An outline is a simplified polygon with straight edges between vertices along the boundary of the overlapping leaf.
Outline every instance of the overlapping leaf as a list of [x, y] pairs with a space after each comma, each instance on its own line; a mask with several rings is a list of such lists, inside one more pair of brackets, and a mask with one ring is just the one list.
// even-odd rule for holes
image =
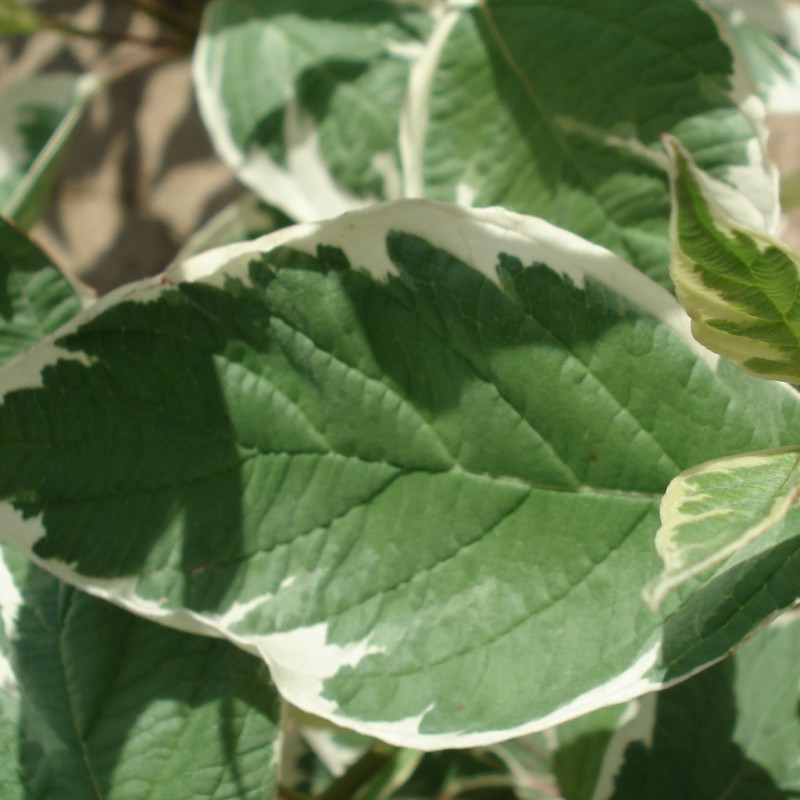
[[667, 800], [677, 797], [700, 800], [723, 796], [734, 800], [788, 800], [797, 796], [800, 785], [797, 756], [800, 745], [800, 722], [797, 715], [798, 692], [798, 647], [800, 643], [800, 624], [787, 620], [764, 631], [742, 647], [733, 657], [680, 685], [659, 694], [657, 702], [657, 722], [652, 742], [637, 741], [630, 746], [612, 798], [616, 800], [638, 800], [643, 797]]
[[[657, 137], [664, 131], [673, 131], [696, 153], [706, 168], [734, 183], [775, 224], [774, 177], [765, 169], [763, 145], [755, 122], [739, 104], [744, 80], [711, 18], [692, 0], [629, 0], [608, 5], [586, 0], [520, 3], [509, 0], [488, 0], [462, 16], [449, 35], [436, 67], [424, 144], [423, 180], [425, 195], [447, 200], [466, 199], [478, 206], [496, 204], [543, 217], [606, 246], [666, 284], [667, 232], [666, 181]], [[759, 226], [765, 217], [753, 214], [752, 223]]]
[[0, 93], [0, 212], [15, 219], [24, 227], [30, 227], [41, 213], [47, 200], [47, 193], [59, 162], [74, 129], [89, 101], [102, 85], [100, 79], [91, 73], [81, 76], [65, 73], [49, 73], [30, 77], [6, 87]]
[[251, 0], [245, 3], [223, 0], [210, 4], [194, 56], [194, 76], [201, 113], [219, 154], [255, 192], [296, 219], [315, 219], [344, 211], [372, 199], [398, 197], [400, 183], [397, 156], [397, 133], [409, 69], [409, 58], [428, 24], [426, 15], [411, 4], [399, 5], [387, 0], [349, 0], [333, 5], [317, 1]]
[[[561, 3], [494, 0], [434, 9], [427, 24], [415, 4], [379, 2], [337, 4], [335, 13], [316, 0], [291, 5], [270, 0], [244, 4], [218, 0], [210, 5], [194, 63], [194, 77], [203, 117], [220, 154], [252, 189], [297, 219], [319, 219], [378, 196], [394, 197], [401, 182], [406, 196], [424, 196], [478, 206], [499, 205], [540, 216], [607, 246], [666, 285], [668, 207], [663, 153], [657, 137], [666, 129], [683, 138], [707, 168], [749, 197], [748, 218], [755, 227], [773, 228], [778, 215], [775, 173], [765, 162], [760, 103], [749, 96], [749, 82], [711, 17], [692, 0], [627, 0], [610, 5], [583, 0]], [[403, 156], [401, 173], [392, 157], [398, 145]]]
[[[276, 783], [277, 698], [264, 663], [221, 640], [189, 635], [144, 620], [67, 586], [36, 567], [14, 547], [0, 546], [0, 772], [0, 796], [7, 800], [53, 797], [80, 800], [90, 796], [124, 800], [167, 798], [259, 798], [270, 794]], [[81, 305], [67, 281], [20, 232], [0, 218], [0, 269], [1, 283], [0, 360], [8, 362], [76, 314]]]
[[657, 608], [668, 592], [735, 555], [768, 531], [780, 524], [791, 514], [791, 526], [799, 531], [799, 517], [794, 511], [800, 491], [800, 448], [790, 448], [751, 453], [708, 462], [685, 471], [670, 484], [661, 504], [662, 525], [656, 537], [656, 545], [665, 565], [664, 572], [647, 590], [648, 601]]
[[800, 259], [776, 240], [762, 233], [736, 224], [715, 201], [707, 189], [705, 178], [684, 146], [672, 137], [664, 137], [671, 162], [672, 212], [672, 258], [670, 271], [680, 301], [692, 319], [692, 332], [701, 343], [737, 363], [745, 370], [761, 377], [800, 383]]
[[[2, 375], [3, 533], [57, 574], [144, 615], [190, 630], [217, 633], [265, 657], [282, 692], [298, 706], [391, 741], [429, 748], [493, 741], [546, 726], [626, 698], [710, 662], [794, 595], [794, 588], [772, 581], [779, 564], [773, 547], [754, 554], [762, 566], [684, 595], [692, 600], [658, 617], [643, 604], [640, 591], [659, 571], [653, 545], [660, 494], [678, 471], [707, 458], [789, 443], [800, 435], [797, 398], [788, 388], [755, 380], [696, 348], [670, 296], [614, 256], [539, 221], [495, 211], [473, 212], [423, 203], [402, 203], [300, 228], [200, 257], [167, 277], [108, 298]], [[755, 576], [772, 586], [768, 602], [740, 595]], [[732, 595], [739, 598], [725, 625], [719, 620]], [[172, 286], [181, 274], [199, 281]]]

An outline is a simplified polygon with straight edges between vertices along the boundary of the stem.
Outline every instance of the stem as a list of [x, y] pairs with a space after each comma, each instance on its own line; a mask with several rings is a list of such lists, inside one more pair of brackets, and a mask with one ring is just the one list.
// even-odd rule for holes
[[150, 50], [112, 63], [108, 68], [99, 70], [103, 80], [109, 85], [140, 69], [143, 69], [164, 61], [179, 57], [185, 54], [186, 50], [172, 45]]
[[191, 23], [179, 13], [155, 0], [120, 0], [133, 8], [142, 11], [161, 23], [194, 39], [198, 32], [197, 27]]
[[369, 750], [360, 758], [342, 775], [331, 783], [326, 790], [318, 796], [316, 800], [352, 800], [358, 789], [379, 773], [394, 757], [399, 749], [379, 743]]
[[181, 43], [176, 40], [165, 37], [156, 37], [150, 38], [142, 37], [122, 31], [92, 30], [81, 28], [57, 17], [43, 17], [45, 27], [55, 30], [63, 34], [99, 40], [111, 44], [126, 42], [152, 47], [179, 46]]
[[780, 189], [780, 196], [783, 209], [787, 211], [796, 208], [800, 205], [800, 169], [784, 178], [781, 182]]
[[282, 784], [279, 784], [275, 796], [277, 800], [314, 800], [310, 796], [286, 786]]

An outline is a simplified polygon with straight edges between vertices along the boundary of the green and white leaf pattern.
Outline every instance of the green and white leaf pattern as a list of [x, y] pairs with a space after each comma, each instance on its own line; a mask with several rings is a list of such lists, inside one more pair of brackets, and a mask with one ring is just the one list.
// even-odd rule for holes
[[209, 4], [193, 59], [193, 73], [200, 111], [220, 157], [234, 169], [241, 180], [263, 198], [297, 220], [317, 219], [363, 205], [369, 200], [399, 197], [400, 181], [397, 154], [397, 133], [411, 58], [422, 47], [421, 36], [428, 24], [427, 15], [412, 4], [400, 5], [388, 0], [341, 0], [334, 5], [316, 0], [247, 0], [221, 0]]
[[[270, 796], [277, 783], [276, 747], [279, 701], [263, 662], [223, 641], [181, 633], [147, 621], [65, 585], [32, 564], [18, 549], [0, 544], [0, 753], [0, 796], [5, 800], [34, 800], [49, 797], [71, 800], [100, 797], [110, 800], [194, 800], [198, 797], [248, 800]], [[0, 363], [9, 362], [79, 312], [81, 304], [67, 280], [20, 231], [0, 218]]]
[[744, 454], [705, 463], [684, 472], [670, 484], [661, 503], [661, 527], [656, 537], [656, 546], [665, 566], [664, 572], [647, 591], [648, 602], [655, 607], [659, 607], [668, 592], [726, 560], [785, 519], [795, 506], [800, 492], [800, 447]]
[[[306, 710], [390, 742], [430, 749], [495, 741], [543, 728], [640, 694], [711, 662], [795, 595], [781, 582], [770, 590], [770, 605], [743, 598], [720, 628], [718, 615], [753, 571], [683, 593], [691, 602], [654, 615], [641, 600], [641, 591], [659, 572], [653, 545], [660, 495], [674, 475], [704, 459], [788, 444], [800, 436], [797, 397], [788, 387], [755, 380], [695, 345], [681, 310], [667, 292], [610, 253], [540, 221], [497, 210], [473, 211], [419, 201], [390, 204], [204, 254], [163, 276], [105, 298], [0, 374], [5, 399], [0, 410], [0, 442], [8, 468], [2, 477], [2, 534], [59, 577], [145, 616], [185, 630], [222, 636], [265, 659], [283, 696]], [[761, 580], [771, 581], [776, 557], [770, 549], [759, 552]]]
[[194, 80], [201, 112], [219, 154], [251, 189], [299, 221], [325, 218], [380, 198], [427, 197], [479, 207], [497, 205], [545, 218], [607, 247], [666, 285], [669, 244], [666, 164], [658, 136], [669, 130], [693, 149], [703, 167], [747, 197], [749, 224], [771, 231], [778, 222], [777, 171], [766, 161], [763, 110], [728, 32], [693, 0], [621, 0], [610, 5], [588, 0], [545, 1], [487, 0], [474, 3], [433, 3], [426, 14], [416, 4], [355, 0], [337, 4], [335, 14], [320, 0], [289, 4], [278, 0], [215, 0], [209, 6], [194, 61]]
[[672, 258], [670, 270], [679, 300], [692, 319], [692, 331], [699, 342], [759, 377], [800, 383], [800, 259], [774, 238], [738, 223], [719, 204], [708, 189], [706, 179], [685, 147], [674, 138], [665, 135], [664, 142], [670, 157], [672, 197]]

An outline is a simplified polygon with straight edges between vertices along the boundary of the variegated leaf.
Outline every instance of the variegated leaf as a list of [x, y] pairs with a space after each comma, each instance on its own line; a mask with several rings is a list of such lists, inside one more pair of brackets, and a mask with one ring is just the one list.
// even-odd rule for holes
[[744, 592], [753, 570], [687, 592], [687, 602], [653, 615], [640, 596], [661, 567], [653, 546], [661, 494], [674, 475], [701, 461], [800, 441], [800, 403], [788, 386], [753, 379], [696, 344], [681, 309], [667, 292], [611, 254], [545, 222], [496, 209], [472, 210], [420, 201], [378, 207], [203, 254], [169, 273], [106, 297], [0, 374], [4, 395], [0, 413], [1, 534], [58, 576], [144, 616], [185, 630], [222, 636], [265, 659], [283, 696], [309, 712], [400, 745], [432, 749], [488, 743], [539, 730], [678, 680], [717, 658], [795, 596], [796, 580], [770, 586], [781, 553], [763, 552], [758, 586], [770, 585], [769, 604], [744, 600], [718, 624], [732, 592]]
[[662, 525], [656, 536], [657, 549], [665, 564], [664, 573], [647, 589], [646, 596], [652, 607], [659, 607], [668, 592], [726, 560], [785, 519], [794, 507], [800, 491], [800, 446], [734, 456], [711, 461], [685, 471], [671, 482], [661, 502]]
[[708, 178], [696, 165], [688, 151], [675, 138], [664, 135], [663, 140], [670, 158], [671, 189], [673, 207], [671, 221], [672, 252], [671, 273], [679, 300], [692, 319], [692, 332], [699, 342], [723, 356], [731, 359], [748, 372], [762, 378], [800, 382], [800, 263], [798, 257], [772, 237], [740, 224], [721, 206], [710, 191]]

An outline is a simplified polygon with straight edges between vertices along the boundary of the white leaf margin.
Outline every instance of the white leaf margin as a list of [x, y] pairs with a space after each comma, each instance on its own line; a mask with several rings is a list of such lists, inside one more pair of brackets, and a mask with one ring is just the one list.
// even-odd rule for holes
[[[0, 371], [0, 396], [18, 388], [39, 386], [41, 368], [60, 359], [86, 358], [62, 349], [56, 341], [120, 301], [130, 300], [147, 303], [180, 281], [199, 281], [221, 287], [229, 276], [246, 280], [250, 260], [278, 246], [289, 246], [314, 255], [318, 244], [342, 247], [355, 269], [367, 269], [377, 281], [397, 272], [386, 253], [386, 235], [391, 229], [413, 233], [463, 260], [497, 283], [494, 269], [500, 252], [519, 258], [523, 263], [544, 262], [580, 287], [589, 279], [605, 286], [669, 326], [694, 353], [714, 371], [720, 359], [693, 340], [685, 313], [669, 293], [612, 253], [544, 221], [495, 208], [473, 209], [424, 200], [405, 200], [382, 204], [320, 223], [309, 223], [282, 229], [254, 241], [224, 246], [172, 266], [165, 274], [124, 287], [106, 296]], [[400, 746], [429, 750], [483, 745], [541, 730], [605, 706], [630, 700], [662, 686], [653, 675], [662, 649], [658, 632], [651, 637], [628, 669], [553, 712], [512, 729], [426, 734], [420, 730], [421, 716], [393, 722], [369, 722], [345, 716], [323, 694], [324, 681], [371, 652], [369, 638], [342, 646], [329, 644], [325, 623], [272, 635], [244, 637], [228, 630], [250, 607], [235, 604], [223, 613], [199, 613], [180, 608], [172, 609], [137, 596], [137, 578], [91, 579], [78, 573], [72, 565], [39, 559], [33, 552], [34, 543], [45, 534], [41, 517], [25, 519], [9, 502], [0, 503], [0, 538], [22, 549], [34, 562], [64, 581], [148, 619], [184, 631], [223, 638], [264, 659], [281, 694], [297, 707], [340, 725]]]
[[[773, 39], [770, 48], [770, 55], [780, 63], [786, 74], [772, 67], [772, 73], [761, 88], [768, 113], [776, 115], [795, 115], [800, 113], [800, 7], [785, 0], [709, 0], [713, 7], [720, 10], [726, 17], [729, 25], [734, 29], [739, 26], [752, 26], [785, 41], [786, 47]], [[766, 61], [760, 67], [768, 67]]]
[[[213, 30], [213, 5], [205, 12], [193, 54], [191, 68], [194, 88], [200, 114], [219, 158], [233, 170], [240, 181], [259, 196], [298, 222], [317, 220], [338, 215], [364, 207], [376, 198], [359, 196], [339, 183], [332, 174], [319, 148], [317, 130], [313, 119], [301, 109], [294, 94], [287, 97], [283, 132], [287, 164], [284, 168], [262, 150], [254, 147], [246, 153], [234, 139], [228, 124], [228, 112], [218, 90], [224, 78], [224, 45], [220, 45]], [[387, 193], [399, 192], [402, 180], [378, 153], [373, 167], [383, 176]], [[407, 44], [394, 46], [387, 42], [387, 47], [396, 56], [413, 61], [421, 55], [423, 48]]]
[[[800, 496], [800, 481], [791, 477], [797, 472], [800, 461], [800, 449], [795, 446], [747, 453], [708, 461], [684, 471], [670, 482], [662, 498], [660, 507], [661, 525], [655, 536], [656, 549], [664, 564], [663, 572], [643, 593], [644, 599], [653, 610], [658, 610], [671, 591], [727, 560], [783, 521]], [[676, 540], [683, 527], [709, 518], [730, 516], [734, 522], [738, 516], [730, 506], [720, 505], [698, 514], [686, 513], [685, 508], [687, 504], [709, 498], [699, 487], [697, 479], [709, 475], [720, 476], [740, 474], [784, 461], [788, 462], [784, 480], [775, 488], [768, 507], [762, 507], [760, 517], [754, 516], [753, 522], [722, 547], [693, 562], [689, 558], [690, 546], [681, 546]]]
[[[0, 545], [0, 622], [5, 637], [4, 641], [11, 644], [16, 637], [17, 618], [24, 603], [21, 593], [13, 574], [5, 560], [4, 548]], [[16, 675], [11, 662], [11, 651], [7, 652], [0, 648], [0, 691], [15, 698], [19, 698], [19, 687]]]
[[[766, 109], [758, 94], [744, 57], [721, 14], [712, 6], [713, 0], [698, 0], [699, 5], [707, 12], [715, 24], [720, 37], [733, 54], [733, 65], [729, 96], [750, 122], [753, 133], [747, 144], [747, 165], [727, 166], [719, 179], [708, 175], [707, 183], [716, 200], [728, 214], [741, 223], [768, 233], [776, 233], [780, 227], [779, 176], [777, 168], [767, 157], [767, 142]], [[450, 0], [437, 10], [435, 25], [422, 55], [413, 63], [409, 79], [409, 87], [400, 120], [399, 139], [405, 198], [425, 197], [423, 169], [425, 142], [433, 83], [447, 40], [463, 15], [479, 4], [476, 0]], [[668, 172], [668, 163], [661, 149], [651, 149], [641, 142], [601, 134], [608, 147], [621, 147], [639, 155], [651, 158], [664, 172]], [[459, 185], [454, 201], [462, 205], [471, 206], [476, 190], [465, 185]]]

